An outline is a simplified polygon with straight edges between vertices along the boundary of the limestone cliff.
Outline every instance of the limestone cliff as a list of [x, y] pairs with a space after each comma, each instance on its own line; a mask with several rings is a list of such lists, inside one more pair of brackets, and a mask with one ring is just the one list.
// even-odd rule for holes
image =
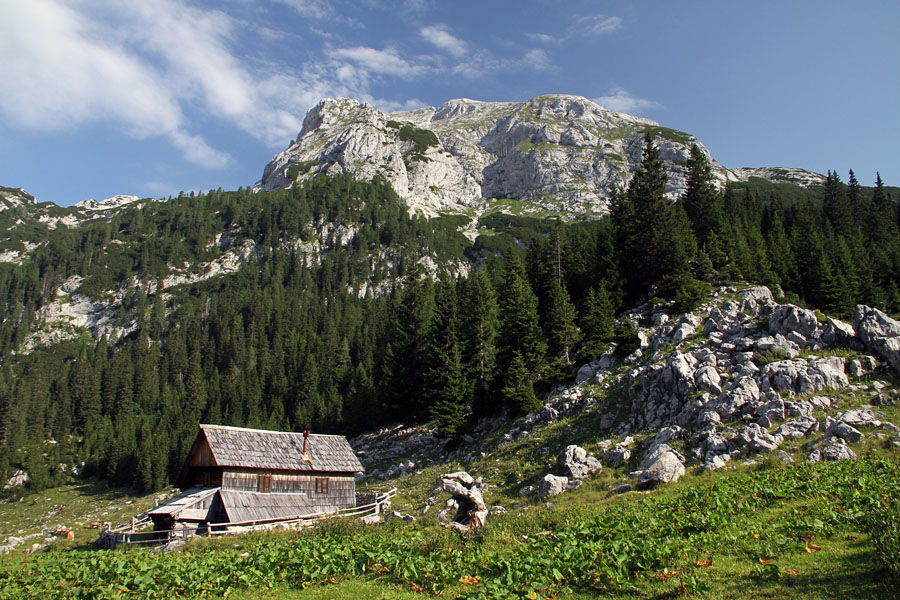
[[[709, 156], [704, 146], [691, 134], [659, 126], [656, 122], [608, 110], [587, 99], [578, 96], [554, 95], [533, 98], [524, 102], [483, 102], [466, 99], [450, 100], [439, 108], [429, 107], [411, 111], [384, 113], [368, 104], [347, 98], [325, 98], [309, 111], [297, 139], [267, 165], [255, 190], [285, 189], [294, 182], [323, 173], [351, 173], [360, 179], [385, 178], [413, 210], [427, 215], [447, 211], [480, 211], [499, 204], [524, 213], [600, 214], [607, 211], [611, 189], [627, 184], [639, 164], [644, 134], [649, 131], [656, 140], [668, 174], [667, 194], [675, 198], [685, 187], [685, 166], [692, 144], [696, 144]], [[719, 182], [759, 177], [807, 186], [819, 183], [821, 176], [796, 169], [727, 169], [710, 158]]]

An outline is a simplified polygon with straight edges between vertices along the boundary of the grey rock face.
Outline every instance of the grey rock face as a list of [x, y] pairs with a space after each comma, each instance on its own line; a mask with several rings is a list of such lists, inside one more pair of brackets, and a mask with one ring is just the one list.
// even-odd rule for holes
[[685, 472], [683, 457], [666, 444], [660, 444], [654, 451], [646, 456], [643, 462], [643, 470], [638, 473], [637, 485], [639, 489], [650, 489], [662, 483], [669, 483], [677, 481]]
[[803, 360], [788, 360], [771, 363], [765, 366], [762, 372], [764, 380], [764, 388], [768, 387], [775, 390], [801, 394], [829, 389], [841, 389], [850, 385], [844, 370], [844, 362], [842, 357], [832, 357], [807, 362]]
[[800, 418], [789, 421], [780, 426], [775, 433], [785, 438], [801, 438], [813, 432], [817, 427], [818, 423], [813, 417], [801, 417]]
[[858, 337], [866, 347], [883, 358], [896, 372], [900, 373], [900, 322], [889, 317], [880, 310], [859, 304], [855, 310], [853, 322]]
[[782, 443], [783, 439], [780, 435], [771, 435], [764, 429], [755, 423], [751, 423], [738, 431], [736, 439], [750, 450], [754, 452], [768, 452], [776, 449]]
[[567, 490], [567, 488], [569, 481], [567, 477], [561, 477], [550, 474], [546, 474], [541, 481], [538, 491], [538, 499], [542, 500], [562, 493]]
[[793, 305], [778, 305], [769, 320], [769, 331], [772, 333], [780, 333], [785, 335], [792, 331], [800, 334], [805, 337], [811, 337], [815, 332], [818, 325], [814, 311], [803, 309]]
[[[825, 448], [820, 451], [814, 451], [813, 454], [820, 452], [821, 460], [831, 461], [844, 460], [855, 460], [857, 457], [854, 451], [842, 443], [835, 443], [825, 447]], [[812, 453], [810, 457], [810, 462], [818, 462], [812, 459]]]
[[822, 328], [822, 341], [827, 344], [842, 345], [853, 347], [857, 347], [860, 345], [855, 333], [853, 326], [840, 320], [835, 319], [828, 317]]
[[[483, 209], [486, 199], [507, 198], [527, 202], [537, 210], [562, 210], [573, 213], [606, 213], [611, 188], [627, 183], [640, 162], [644, 131], [656, 131], [656, 139], [668, 176], [665, 192], [673, 198], [684, 190], [686, 171], [684, 164], [694, 143], [708, 153], [694, 137], [657, 128], [655, 122], [610, 111], [580, 96], [552, 95], [521, 102], [481, 102], [465, 99], [452, 100], [439, 107], [384, 114], [370, 105], [347, 98], [325, 98], [309, 111], [297, 139], [267, 165], [255, 189], [268, 190], [287, 188], [294, 182], [322, 173], [350, 173], [365, 181], [377, 176], [387, 180], [412, 209], [432, 215], [441, 210]], [[436, 144], [417, 148], [409, 133], [411, 127], [432, 131]], [[740, 178], [713, 162], [715, 175], [722, 182]]]
[[828, 428], [826, 432], [826, 438], [832, 437], [836, 437], [849, 443], [855, 443], [861, 440], [864, 436], [859, 430], [843, 421], [834, 421]]
[[568, 445], [560, 454], [557, 458], [557, 463], [567, 475], [571, 479], [579, 480], [587, 477], [591, 474], [600, 470], [602, 467], [601, 463], [593, 456], [588, 454], [584, 449], [576, 445]]

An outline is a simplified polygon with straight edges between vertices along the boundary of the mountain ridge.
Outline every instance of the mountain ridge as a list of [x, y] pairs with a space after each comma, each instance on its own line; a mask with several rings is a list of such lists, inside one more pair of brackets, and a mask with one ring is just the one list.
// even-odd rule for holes
[[685, 167], [692, 145], [697, 144], [712, 165], [717, 185], [759, 177], [775, 182], [790, 182], [807, 188], [823, 183], [824, 176], [801, 169], [772, 167], [729, 169], [716, 162], [702, 143], [691, 134], [661, 126], [656, 121], [609, 110], [586, 98], [570, 95], [546, 95], [519, 102], [485, 102], [462, 98], [449, 100], [439, 107], [425, 107], [409, 111], [383, 112], [367, 103], [344, 97], [322, 99], [310, 110], [296, 139], [266, 165], [261, 179], [254, 186], [255, 191], [281, 189], [320, 173], [349, 173], [360, 179], [385, 178], [413, 211], [429, 216], [445, 211], [481, 214], [495, 199], [508, 199], [525, 203], [525, 213], [551, 212], [574, 215], [600, 215], [606, 213], [613, 188], [625, 186], [639, 166], [644, 135], [649, 133], [657, 144], [668, 175], [666, 194], [673, 199], [685, 190]]

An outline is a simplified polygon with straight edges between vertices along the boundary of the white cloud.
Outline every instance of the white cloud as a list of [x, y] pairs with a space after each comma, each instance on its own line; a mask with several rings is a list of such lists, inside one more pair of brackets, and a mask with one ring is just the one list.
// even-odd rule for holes
[[548, 70], [552, 68], [552, 65], [546, 52], [542, 49], [532, 49], [525, 54], [522, 61], [525, 66], [538, 70]]
[[[156, 135], [165, 138], [190, 162], [210, 168], [223, 168], [228, 162], [228, 156], [210, 146], [187, 116], [201, 111], [202, 117], [223, 120], [272, 146], [281, 146], [299, 131], [305, 110], [323, 96], [340, 94], [362, 96], [368, 92], [370, 75], [360, 70], [346, 81], [334, 75], [329, 62], [309, 65], [299, 74], [281, 65], [252, 64], [231, 50], [241, 25], [220, 11], [198, 10], [178, 0], [147, 0], [137, 3], [121, 0], [30, 0], [24, 3], [0, 3], [0, 55], [13, 59], [0, 61], [0, 116], [25, 129], [55, 131], [98, 122], [111, 123], [138, 140]], [[393, 65], [383, 60], [382, 69], [397, 74], [410, 71], [409, 65], [395, 55]]]
[[399, 56], [395, 51], [390, 49], [382, 50], [361, 46], [349, 48], [340, 48], [332, 51], [333, 56], [349, 60], [363, 68], [368, 72], [398, 76], [402, 78], [411, 78], [423, 72], [424, 66], [414, 64]]
[[541, 43], [548, 44], [558, 44], [564, 41], [551, 35], [543, 33], [529, 33], [525, 35], [531, 39]]
[[330, 2], [326, 0], [274, 0], [277, 2], [292, 8], [302, 15], [311, 18], [322, 20], [333, 18], [336, 13]]
[[425, 27], [420, 30], [420, 36], [424, 39], [438, 48], [447, 52], [459, 59], [467, 53], [467, 46], [465, 42], [451, 34], [445, 25], [434, 25]]
[[378, 109], [384, 112], [411, 111], [428, 105], [423, 101], [416, 98], [400, 101], [389, 100], [373, 98], [368, 98], [367, 101]]
[[632, 114], [639, 114], [644, 111], [661, 107], [659, 103], [653, 100], [638, 98], [632, 95], [626, 90], [619, 86], [614, 86], [606, 95], [594, 99], [595, 102], [613, 111], [622, 112]]
[[608, 16], [600, 14], [600, 15], [587, 16], [579, 18], [576, 23], [583, 33], [590, 35], [605, 35], [616, 31], [620, 29], [624, 26], [623, 20], [617, 16]]
[[548, 70], [553, 67], [546, 52], [541, 48], [527, 50], [521, 58], [499, 58], [485, 50], [478, 51], [455, 65], [450, 69], [451, 73], [473, 79], [484, 77], [493, 72], [501, 71], [506, 72], [524, 70]]

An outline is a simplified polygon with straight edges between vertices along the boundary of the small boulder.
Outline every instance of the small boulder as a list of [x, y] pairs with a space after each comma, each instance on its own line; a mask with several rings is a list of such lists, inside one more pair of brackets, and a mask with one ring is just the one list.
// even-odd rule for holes
[[600, 462], [593, 456], [587, 454], [586, 450], [576, 445], [569, 445], [557, 456], [557, 464], [570, 479], [583, 479], [595, 472], [601, 470], [602, 466]]
[[576, 374], [575, 381], [576, 385], [582, 383], [591, 379], [595, 376], [596, 371], [591, 364], [585, 364], [580, 368]]
[[848, 460], [855, 460], [857, 457], [854, 451], [844, 444], [840, 443], [835, 443], [825, 447], [822, 451], [822, 458], [827, 461]]
[[627, 448], [621, 445], [617, 445], [604, 452], [603, 459], [606, 463], [612, 466], [618, 466], [628, 461], [631, 457], [631, 451]]
[[859, 430], [843, 421], [834, 421], [829, 427], [826, 432], [826, 439], [830, 437], [836, 437], [848, 443], [855, 443], [860, 441], [864, 436]]
[[567, 477], [561, 477], [550, 474], [546, 474], [541, 481], [538, 491], [538, 499], [542, 500], [562, 493], [566, 491], [569, 481]]
[[639, 489], [650, 489], [662, 483], [669, 483], [677, 481], [685, 472], [683, 457], [665, 443], [657, 446], [654, 452], [645, 457], [643, 464], [643, 470], [637, 473], [637, 485]]

